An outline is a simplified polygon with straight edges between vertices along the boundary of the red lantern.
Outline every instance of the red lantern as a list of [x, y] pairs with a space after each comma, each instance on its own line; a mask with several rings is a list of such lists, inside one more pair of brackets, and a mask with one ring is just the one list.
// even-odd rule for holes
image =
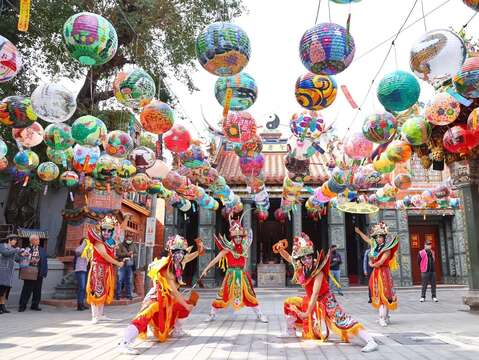
[[255, 214], [259, 222], [263, 222], [267, 220], [269, 215], [268, 211], [258, 210], [257, 211], [256, 209]]
[[165, 147], [172, 152], [177, 153], [183, 152], [187, 150], [191, 143], [191, 136], [186, 128], [180, 125], [175, 125], [172, 129], [165, 134], [164, 141]]
[[287, 218], [287, 214], [280, 208], [279, 208], [275, 210], [274, 215], [276, 221], [283, 223], [285, 222]]
[[444, 135], [443, 140], [444, 148], [448, 151], [452, 153], [466, 153], [478, 144], [474, 142], [474, 138], [469, 130], [463, 125], [457, 125], [447, 130]]

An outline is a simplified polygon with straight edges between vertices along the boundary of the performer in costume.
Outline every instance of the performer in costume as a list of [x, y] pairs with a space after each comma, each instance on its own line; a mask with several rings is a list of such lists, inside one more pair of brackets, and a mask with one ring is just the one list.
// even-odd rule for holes
[[[104, 305], [111, 303], [114, 295], [116, 274], [114, 270], [113, 265], [121, 267], [125, 264], [116, 260], [114, 256], [115, 240], [113, 239], [115, 227], [119, 225], [115, 217], [108, 215], [99, 221], [95, 227], [88, 230], [88, 238], [93, 247], [93, 252], [90, 270], [88, 276], [86, 289], [87, 295], [87, 302], [91, 305], [92, 315], [92, 323], [95, 324], [102, 320], [111, 320], [104, 315]], [[120, 229], [124, 227], [130, 214], [126, 214]]]
[[139, 352], [131, 346], [137, 336], [146, 338], [148, 327], [150, 328], [157, 339], [161, 342], [166, 341], [170, 336], [177, 337], [184, 335], [181, 322], [190, 314], [198, 300], [198, 294], [192, 291], [187, 301], [178, 290], [183, 283], [182, 278], [183, 269], [187, 263], [204, 254], [204, 246], [200, 239], [195, 240], [198, 250], [192, 253], [186, 239], [181, 236], [177, 235], [169, 238], [167, 245], [169, 255], [160, 259], [156, 259], [149, 265], [148, 276], [154, 281], [154, 286], [145, 297], [140, 311], [125, 330], [122, 342], [118, 346], [118, 352], [135, 355]]
[[389, 234], [388, 228], [386, 224], [382, 222], [373, 226], [371, 230], [370, 236], [365, 235], [359, 228], [355, 227], [356, 233], [366, 242], [370, 245], [369, 264], [373, 269], [369, 282], [369, 288], [371, 293], [372, 305], [375, 309], [379, 309], [379, 324], [384, 327], [390, 323], [389, 311], [397, 309], [397, 297], [394, 290], [394, 285], [391, 270], [397, 269], [396, 254], [399, 244], [399, 239], [397, 235]]
[[273, 251], [280, 254], [287, 262], [292, 264], [294, 268], [293, 282], [300, 284], [306, 292], [305, 297], [295, 297], [287, 298], [284, 303], [284, 309], [287, 325], [287, 333], [283, 336], [296, 337], [296, 327], [302, 328], [302, 337], [306, 339], [317, 339], [324, 341], [328, 340], [330, 329], [344, 341], [349, 341], [350, 336], [357, 336], [367, 344], [361, 350], [365, 352], [377, 351], [378, 345], [361, 324], [345, 312], [329, 289], [329, 278], [330, 252], [326, 254], [322, 251], [314, 256], [313, 243], [305, 232], [293, 238], [293, 250], [291, 256], [287, 251], [288, 244], [287, 240], [281, 240], [273, 246]]
[[226, 263], [227, 270], [221, 287], [211, 307], [210, 314], [207, 321], [214, 321], [218, 310], [225, 308], [231, 305], [235, 311], [245, 306], [251, 308], [255, 313], [259, 321], [264, 322], [269, 322], [261, 310], [253, 288], [251, 277], [248, 272], [244, 270], [247, 261], [248, 251], [252, 241], [252, 233], [247, 233], [245, 229], [241, 226], [241, 219], [237, 221], [230, 218], [230, 227], [229, 231], [230, 237], [230, 242], [223, 235], [214, 236], [215, 243], [220, 251], [216, 257], [208, 264], [201, 275], [203, 278], [211, 268], [221, 261]]

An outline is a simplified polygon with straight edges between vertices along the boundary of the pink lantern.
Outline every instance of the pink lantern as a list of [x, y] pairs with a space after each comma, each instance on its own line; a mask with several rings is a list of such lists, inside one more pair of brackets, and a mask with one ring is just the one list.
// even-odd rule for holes
[[165, 135], [163, 140], [165, 145], [167, 149], [174, 153], [179, 153], [187, 150], [191, 143], [191, 136], [187, 129], [180, 125], [174, 125]]
[[274, 214], [275, 220], [282, 223], [286, 222], [287, 216], [287, 214], [280, 208], [279, 208], [275, 210]]
[[448, 151], [452, 153], [467, 153], [471, 149], [477, 145], [470, 131], [463, 125], [457, 125], [447, 130], [444, 135], [443, 140], [444, 148]]
[[373, 148], [373, 143], [365, 138], [363, 134], [358, 132], [347, 138], [346, 142], [344, 146], [344, 150], [348, 156], [352, 159], [356, 160], [360, 160], [364, 158], [369, 157], [372, 152]]
[[252, 139], [256, 134], [256, 128], [257, 130], [255, 119], [251, 115], [251, 114], [245, 111], [238, 112], [233, 112], [229, 113], [227, 117], [223, 123], [223, 128], [224, 134], [229, 141], [233, 142], [244, 143]]

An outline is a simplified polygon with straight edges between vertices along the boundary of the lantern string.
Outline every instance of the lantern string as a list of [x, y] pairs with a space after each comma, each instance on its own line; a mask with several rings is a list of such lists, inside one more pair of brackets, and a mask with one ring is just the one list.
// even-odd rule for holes
[[466, 23], [466, 24], [463, 25], [461, 29], [462, 30], [464, 30], [475, 17], [477, 16], [478, 12], [475, 12]]
[[343, 137], [343, 142], [348, 134], [352, 125], [355, 121], [357, 117], [362, 110], [362, 108], [367, 100], [373, 86], [376, 80], [383, 68], [390, 54], [393, 47], [394, 47], [395, 43], [401, 32], [405, 26], [411, 15], [419, 0], [414, 0], [413, 5], [408, 14], [406, 18], [397, 32], [389, 47], [387, 52], [379, 68], [375, 74], [367, 91], [366, 94], [356, 112], [355, 115], [349, 124], [347, 129]]
[[316, 25], [318, 20], [320, 7], [321, 5], [321, 0], [318, 0], [317, 13], [316, 11], [315, 25]]
[[427, 32], [427, 26], [425, 13], [424, 8], [424, 0], [421, 0], [421, 5], [422, 15], [424, 26], [425, 31]]
[[93, 91], [93, 68], [94, 67], [90, 68], [90, 87], [91, 105], [91, 112], [93, 113], [94, 104]]
[[330, 24], [332, 22], [331, 17], [330, 1], [327, 2], [328, 10], [329, 20]]

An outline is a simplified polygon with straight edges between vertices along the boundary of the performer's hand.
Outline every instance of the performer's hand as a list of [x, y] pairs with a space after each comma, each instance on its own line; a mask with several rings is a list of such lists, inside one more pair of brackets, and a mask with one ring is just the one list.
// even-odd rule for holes
[[355, 228], [354, 229], [357, 234], [361, 233], [360, 232], [360, 229], [359, 228], [355, 226]]
[[123, 262], [118, 262], [117, 266], [120, 268], [124, 267], [125, 263]]
[[364, 276], [367, 276], [368, 275], [367, 272], [364, 272]]
[[188, 303], [185, 305], [185, 309], [189, 312], [190, 312], [194, 309], [194, 305]]
[[206, 268], [202, 273], [200, 277], [201, 278], [205, 277], [207, 274], [208, 270]]

